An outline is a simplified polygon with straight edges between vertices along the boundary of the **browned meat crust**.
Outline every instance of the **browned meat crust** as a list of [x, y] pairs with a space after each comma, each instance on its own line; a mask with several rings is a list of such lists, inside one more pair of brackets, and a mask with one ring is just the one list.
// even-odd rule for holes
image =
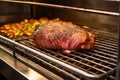
[[74, 24], [70, 22], [66, 22], [58, 20], [54, 20], [56, 21], [49, 21], [48, 23], [41, 25], [39, 25], [38, 29], [35, 31], [33, 36], [35, 44], [39, 47], [41, 47], [51, 49], [55, 49], [70, 50], [88, 49], [92, 49], [94, 46], [95, 39], [95, 35], [94, 35], [90, 32], [87, 31], [82, 28], [78, 27], [80, 26], [74, 25]]

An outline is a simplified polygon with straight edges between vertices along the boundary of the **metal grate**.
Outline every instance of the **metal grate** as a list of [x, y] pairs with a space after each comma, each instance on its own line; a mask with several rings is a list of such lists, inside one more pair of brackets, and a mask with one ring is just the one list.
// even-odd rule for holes
[[[54, 74], [60, 75], [62, 72], [62, 77], [63, 75], [63, 74], [73, 78], [75, 79], [82, 78], [80, 77], [87, 79], [91, 79], [108, 77], [108, 76], [110, 77], [106, 79], [110, 80], [109, 79], [113, 80], [116, 78], [110, 75], [115, 72], [115, 71], [117, 68], [117, 64], [118, 46], [118, 40], [117, 38], [105, 37], [102, 38], [98, 37], [96, 39], [95, 46], [93, 50], [84, 50], [74, 51], [70, 53], [64, 53], [63, 51], [59, 50], [53, 50], [42, 48], [38, 49], [35, 45], [32, 38], [30, 37], [17, 38], [13, 40], [6, 38], [2, 36], [0, 36], [0, 44], [1, 44], [7, 47], [9, 46], [9, 48], [13, 50], [13, 54], [15, 50], [17, 54], [18, 52], [20, 55], [25, 57], [31, 60], [37, 64], [43, 65], [43, 63], [45, 68], [51, 67], [52, 68], [49, 68], [50, 71], [54, 71], [56, 73]], [[76, 73], [78, 72], [76, 71], [71, 71], [74, 69], [67, 69], [67, 67], [59, 65], [59, 63], [52, 61], [46, 57], [44, 57], [47, 56], [48, 56], [54, 59], [67, 64], [74, 67], [75, 68], [81, 71], [83, 72]], [[89, 74], [93, 76], [94, 77], [90, 77], [88, 76]], [[45, 56], [44, 56], [43, 56], [40, 54], [44, 54]], [[35, 52], [36, 50], [37, 52], [37, 53]], [[87, 73], [88, 75], [85, 74]], [[46, 66], [47, 64], [47, 67]], [[65, 77], [66, 79], [66, 76]]]
[[[101, 39], [101, 38], [96, 40], [95, 46], [94, 50], [88, 51], [84, 50], [74, 51], [69, 54], [64, 53], [63, 51], [57, 50], [52, 50], [41, 48], [40, 49], [36, 48], [34, 42], [33, 44], [33, 39], [29, 38], [24, 39], [22, 38], [23, 39], [18, 39], [17, 42], [19, 42], [19, 43], [27, 46], [40, 52], [45, 52], [42, 54], [45, 54], [54, 58], [58, 60], [68, 64], [75, 67], [88, 73], [93, 75], [97, 75], [106, 74], [106, 73], [115, 69], [117, 65], [117, 55], [118, 47], [118, 43], [117, 39], [110, 39], [112, 38], [105, 39]], [[75, 75], [76, 74], [71, 71], [69, 71], [70, 73]], [[55, 66], [59, 67], [58, 65], [52, 64]], [[78, 76], [79, 76], [81, 75], [77, 75]]]

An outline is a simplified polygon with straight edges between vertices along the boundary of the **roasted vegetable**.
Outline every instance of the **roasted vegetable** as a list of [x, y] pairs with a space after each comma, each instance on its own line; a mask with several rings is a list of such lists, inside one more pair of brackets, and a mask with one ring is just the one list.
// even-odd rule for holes
[[43, 24], [47, 22], [48, 21], [50, 21], [46, 18], [42, 18], [38, 20], [33, 19], [27, 20], [29, 19], [26, 19], [18, 23], [12, 23], [6, 24], [1, 27], [0, 28], [0, 33], [2, 33], [8, 37], [13, 38], [13, 37], [26, 36], [31, 36], [33, 33], [36, 25], [41, 24]]

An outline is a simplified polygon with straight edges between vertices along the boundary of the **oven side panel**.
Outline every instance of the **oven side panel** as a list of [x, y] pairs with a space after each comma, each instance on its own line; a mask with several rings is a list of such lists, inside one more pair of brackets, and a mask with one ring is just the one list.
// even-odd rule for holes
[[8, 23], [17, 22], [18, 22], [26, 18], [31, 18], [31, 5], [21, 4], [14, 3], [4, 2], [0, 2], [0, 24]]

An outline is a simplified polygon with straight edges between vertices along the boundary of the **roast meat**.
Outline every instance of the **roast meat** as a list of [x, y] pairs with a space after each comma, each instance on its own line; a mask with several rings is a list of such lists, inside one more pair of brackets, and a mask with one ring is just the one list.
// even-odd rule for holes
[[95, 35], [90, 32], [88, 32], [88, 31], [84, 29], [79, 27], [79, 26], [72, 24], [74, 23], [57, 20], [54, 20], [52, 21], [48, 21], [50, 22], [41, 25], [37, 25], [38, 27], [34, 33], [33, 36], [34, 41], [37, 47], [39, 47], [51, 49], [55, 49], [68, 50], [72, 50], [87, 49], [92, 49], [94, 46], [95, 39]]

